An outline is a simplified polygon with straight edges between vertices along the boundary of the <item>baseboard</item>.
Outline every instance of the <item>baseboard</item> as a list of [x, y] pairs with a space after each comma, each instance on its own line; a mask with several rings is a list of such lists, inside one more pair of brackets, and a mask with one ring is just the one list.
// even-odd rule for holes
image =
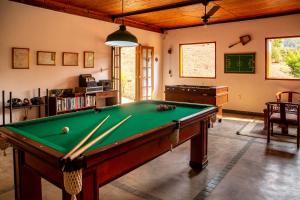
[[262, 113], [255, 112], [243, 111], [235, 110], [227, 109], [223, 109], [223, 113], [227, 113], [238, 114], [245, 115], [260, 116], [264, 116], [264, 114]]

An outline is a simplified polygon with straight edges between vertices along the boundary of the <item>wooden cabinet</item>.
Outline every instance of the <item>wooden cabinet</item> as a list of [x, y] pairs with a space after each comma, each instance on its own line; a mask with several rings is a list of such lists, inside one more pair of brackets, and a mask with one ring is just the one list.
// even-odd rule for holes
[[99, 102], [103, 99], [105, 99], [105, 102], [106, 106], [109, 106], [118, 104], [118, 91], [116, 90], [110, 90], [112, 91], [108, 91], [98, 92], [96, 94], [96, 107], [99, 107]]
[[181, 85], [174, 85], [172, 86], [165, 86], [165, 99], [169, 101], [189, 102], [193, 103], [210, 104], [217, 106], [219, 110], [218, 111], [217, 115], [220, 120], [221, 120], [222, 116], [222, 108], [224, 104], [228, 102], [228, 87], [226, 86], [203, 86]]

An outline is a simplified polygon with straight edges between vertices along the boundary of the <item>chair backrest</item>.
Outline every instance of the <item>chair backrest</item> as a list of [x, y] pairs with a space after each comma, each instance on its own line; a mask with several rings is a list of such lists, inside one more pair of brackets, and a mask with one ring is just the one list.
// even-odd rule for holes
[[269, 102], [265, 104], [267, 104], [268, 114], [268, 119], [269, 119], [271, 115], [275, 112], [280, 113], [280, 121], [283, 123], [287, 123], [286, 114], [289, 113], [291, 114], [292, 113], [297, 115], [297, 119], [298, 125], [300, 122], [300, 104], [296, 103], [284, 102]]
[[300, 94], [299, 92], [289, 91], [284, 91], [280, 92], [277, 92], [276, 95], [277, 102], [282, 102], [299, 103], [300, 101]]

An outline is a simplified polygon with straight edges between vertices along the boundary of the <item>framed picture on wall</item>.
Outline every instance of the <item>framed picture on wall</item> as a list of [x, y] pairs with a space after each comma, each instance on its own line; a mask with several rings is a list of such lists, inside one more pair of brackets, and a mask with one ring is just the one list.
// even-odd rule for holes
[[15, 69], [29, 69], [29, 48], [21, 48], [13, 47], [12, 50], [12, 68]]
[[51, 65], [55, 66], [56, 62], [56, 52], [42, 51], [37, 51], [37, 65]]
[[90, 51], [84, 51], [84, 68], [94, 68], [94, 52]]
[[78, 58], [79, 54], [78, 53], [70, 52], [63, 52], [62, 61], [62, 65], [65, 66], [78, 66]]

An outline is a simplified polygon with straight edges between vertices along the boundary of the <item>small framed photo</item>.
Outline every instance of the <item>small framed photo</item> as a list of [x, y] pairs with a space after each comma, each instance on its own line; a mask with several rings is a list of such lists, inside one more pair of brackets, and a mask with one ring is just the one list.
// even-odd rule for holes
[[94, 52], [90, 51], [84, 51], [84, 68], [94, 68]]
[[63, 66], [78, 66], [78, 58], [79, 54], [78, 53], [70, 52], [63, 52], [62, 61]]
[[37, 65], [50, 65], [55, 66], [56, 62], [56, 52], [42, 51], [37, 51]]
[[12, 49], [12, 68], [15, 69], [29, 69], [29, 48], [19, 48], [15, 47], [13, 48]]

